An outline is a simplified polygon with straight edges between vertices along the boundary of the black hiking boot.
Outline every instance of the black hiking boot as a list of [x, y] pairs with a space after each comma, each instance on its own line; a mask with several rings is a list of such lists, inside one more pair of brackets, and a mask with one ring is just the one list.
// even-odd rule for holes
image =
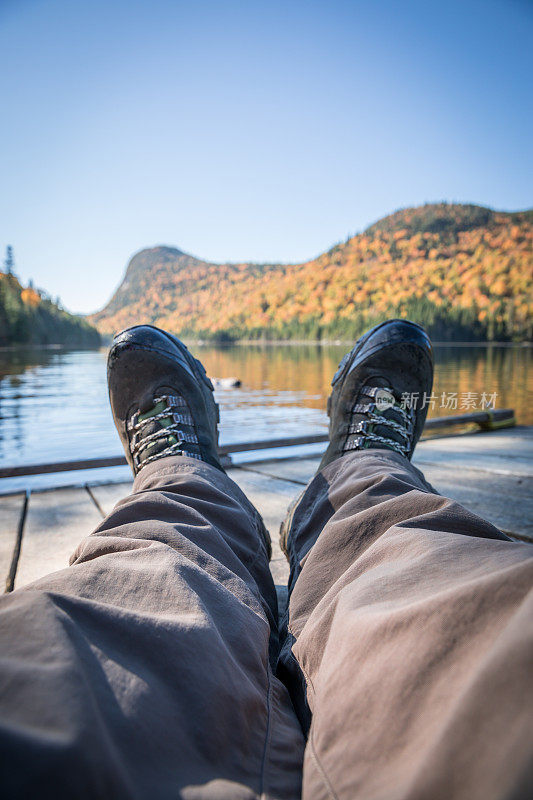
[[394, 450], [410, 460], [425, 423], [433, 380], [433, 359], [431, 341], [421, 326], [406, 320], [393, 319], [374, 327], [360, 338], [354, 347], [342, 360], [332, 381], [332, 393], [328, 399], [327, 413], [330, 419], [329, 432], [329, 445], [321, 461], [320, 469], [347, 452], [376, 448]]
[[217, 451], [219, 413], [213, 395], [213, 387], [201, 362], [193, 357], [183, 343], [169, 333], [149, 325], [139, 325], [124, 330], [114, 338], [108, 357], [108, 388], [113, 417], [129, 463], [135, 475], [148, 464], [168, 456], [189, 456], [207, 463], [223, 471]]
[[[329, 444], [319, 466], [319, 471], [346, 453], [370, 449], [388, 449], [410, 459], [420, 436], [426, 419], [433, 380], [433, 358], [431, 342], [421, 326], [406, 320], [393, 319], [376, 326], [361, 337], [350, 352], [343, 358], [332, 380], [332, 392], [328, 400], [327, 410], [329, 418]], [[301, 496], [290, 509], [287, 518], [281, 527], [280, 540], [282, 549], [287, 555], [287, 542], [292, 520]]]

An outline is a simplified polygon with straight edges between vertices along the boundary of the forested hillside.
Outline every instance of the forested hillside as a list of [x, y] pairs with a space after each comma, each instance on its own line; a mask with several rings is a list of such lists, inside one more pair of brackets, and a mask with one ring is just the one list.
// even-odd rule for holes
[[131, 259], [123, 282], [107, 306], [91, 318], [102, 333], [109, 334], [129, 325], [147, 321], [189, 338], [216, 339], [352, 339], [371, 325], [391, 316], [408, 317], [425, 325], [435, 340], [524, 340], [532, 337], [533, 243], [533, 211], [506, 213], [472, 205], [454, 205], [441, 203], [398, 211], [315, 259], [298, 265], [216, 264], [201, 261], [174, 248], [158, 247], [142, 251]]
[[100, 345], [100, 336], [97, 330], [83, 318], [72, 315], [62, 309], [43, 293], [30, 287], [23, 288], [17, 278], [10, 274], [0, 273], [0, 345], [19, 344], [64, 344], [87, 347]]

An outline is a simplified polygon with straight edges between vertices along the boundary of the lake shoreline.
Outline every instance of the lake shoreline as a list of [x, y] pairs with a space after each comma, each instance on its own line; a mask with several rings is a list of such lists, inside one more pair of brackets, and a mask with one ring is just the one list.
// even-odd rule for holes
[[[240, 339], [225, 341], [183, 338], [182, 341], [188, 346], [215, 347], [225, 348], [236, 346], [274, 347], [285, 346], [319, 346], [328, 347], [345, 345], [349, 347], [353, 346], [355, 339], [269, 339], [262, 340], [254, 339]], [[112, 341], [112, 337], [102, 337], [102, 341], [99, 345], [89, 346], [82, 346], [67, 343], [45, 344], [23, 342], [6, 345], [0, 345], [0, 353], [4, 352], [8, 353], [23, 350], [70, 351], [93, 351], [109, 347]], [[436, 347], [505, 347], [509, 348], [516, 347], [533, 348], [533, 341], [518, 341], [514, 342], [493, 340], [489, 341], [435, 341], [431, 343]]]
[[[187, 345], [224, 347], [253, 345], [258, 346], [281, 346], [302, 345], [335, 346], [345, 345], [352, 346], [356, 339], [283, 339], [279, 340], [271, 339], [266, 340], [248, 339], [242, 339], [227, 341], [221, 341], [202, 339], [193, 339], [185, 338], [181, 340]], [[432, 341], [433, 346], [464, 347], [485, 347], [489, 346], [510, 347], [533, 347], [533, 341], [519, 341], [515, 342], [501, 341]]]

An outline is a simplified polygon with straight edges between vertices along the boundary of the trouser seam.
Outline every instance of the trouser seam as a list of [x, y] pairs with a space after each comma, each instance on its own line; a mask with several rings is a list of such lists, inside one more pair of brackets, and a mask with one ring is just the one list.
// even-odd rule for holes
[[256, 564], [262, 552], [262, 550], [266, 559], [268, 555], [263, 551], [262, 543], [262, 538], [260, 533], [259, 533], [256, 528], [256, 532], [260, 538], [259, 544], [257, 549], [253, 555], [249, 564], [249, 569], [252, 569]]
[[266, 658], [267, 690], [266, 696], [267, 712], [265, 740], [261, 765], [260, 786], [260, 796], [266, 800], [268, 797], [268, 786], [266, 778], [269, 756], [272, 731], [272, 680], [270, 663], [267, 651]]
[[327, 790], [329, 795], [332, 800], [338, 800], [338, 797], [332, 786], [326, 773], [317, 755], [314, 743], [314, 733], [311, 727], [310, 735], [307, 746], [309, 747], [311, 757], [313, 758], [319, 774]]
[[[291, 653], [303, 675], [307, 685], [311, 687], [313, 694], [316, 694], [313, 683], [311, 679], [304, 668], [294, 654], [291, 646]], [[295, 643], [297, 642], [297, 638], [289, 626], [288, 628], [288, 632], [293, 638]]]

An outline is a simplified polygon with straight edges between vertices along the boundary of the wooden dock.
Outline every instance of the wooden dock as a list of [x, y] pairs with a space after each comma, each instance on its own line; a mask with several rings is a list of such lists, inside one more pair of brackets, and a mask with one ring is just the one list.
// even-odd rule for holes
[[[516, 539], [533, 543], [533, 427], [520, 426], [505, 430], [429, 439], [418, 443], [414, 462], [441, 494], [454, 498]], [[88, 483], [78, 486], [0, 496], [0, 575], [8, 590], [21, 587], [50, 572], [67, 566], [69, 557], [81, 539], [90, 533], [117, 501], [129, 493], [132, 485], [128, 483]], [[288, 574], [288, 565], [278, 546], [279, 525], [292, 498], [298, 494], [316, 470], [322, 445], [317, 445], [317, 454], [312, 456], [258, 461], [232, 466], [228, 472], [260, 511], [271, 534], [273, 543], [272, 573], [282, 596]]]

